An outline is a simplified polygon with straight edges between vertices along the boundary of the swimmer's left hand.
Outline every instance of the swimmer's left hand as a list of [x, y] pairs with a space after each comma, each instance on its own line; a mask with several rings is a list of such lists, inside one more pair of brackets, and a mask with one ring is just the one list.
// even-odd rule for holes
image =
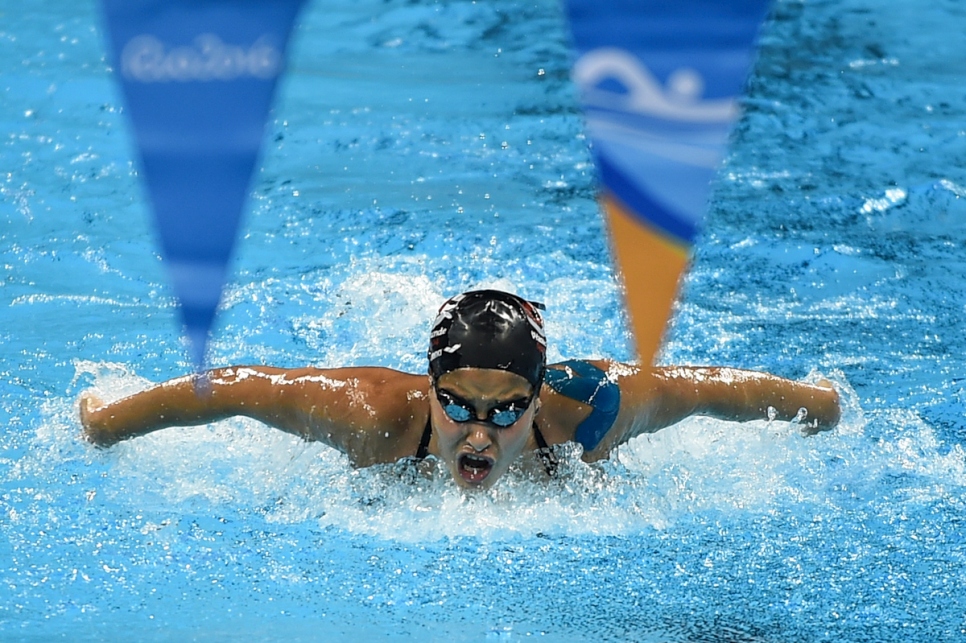
[[98, 446], [109, 446], [116, 441], [110, 438], [101, 428], [96, 425], [94, 416], [104, 405], [104, 401], [91, 392], [87, 391], [81, 394], [79, 402], [79, 412], [81, 424], [83, 428], [83, 437], [88, 441]]
[[830, 380], [823, 378], [812, 386], [821, 390], [812, 396], [816, 403], [810, 406], [809, 411], [814, 419], [810, 421], [806, 420], [801, 433], [806, 436], [811, 436], [833, 429], [838, 423], [841, 417], [840, 397]]

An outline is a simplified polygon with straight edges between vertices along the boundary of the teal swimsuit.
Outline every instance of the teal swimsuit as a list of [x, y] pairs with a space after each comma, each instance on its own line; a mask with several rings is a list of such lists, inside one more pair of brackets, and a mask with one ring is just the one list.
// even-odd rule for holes
[[587, 453], [598, 446], [615, 421], [620, 409], [620, 388], [615, 382], [611, 381], [601, 369], [583, 360], [569, 360], [559, 364], [565, 369], [547, 369], [544, 378], [545, 383], [558, 393], [593, 408], [592, 413], [576, 428], [575, 441], [581, 444]]

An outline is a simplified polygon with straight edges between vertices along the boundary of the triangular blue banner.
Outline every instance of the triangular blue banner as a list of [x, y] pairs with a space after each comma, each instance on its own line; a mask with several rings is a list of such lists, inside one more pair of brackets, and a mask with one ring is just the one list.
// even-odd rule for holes
[[620, 190], [619, 196], [635, 211], [634, 202], [641, 195], [664, 212], [657, 213], [649, 207], [638, 213], [663, 233], [686, 244], [692, 243], [703, 219], [710, 182], [725, 152], [731, 128], [739, 116], [738, 101], [754, 59], [756, 38], [771, 0], [566, 0], [577, 55], [573, 76], [579, 87], [591, 137], [605, 176], [608, 168], [623, 178], [623, 190], [604, 179], [605, 188]]
[[226, 278], [228, 264], [259, 151], [274, 90], [283, 69], [289, 36], [303, 0], [102, 0], [116, 74], [122, 87], [141, 157], [141, 169], [153, 207], [164, 260], [181, 306], [182, 317], [196, 367], [203, 368], [207, 341]]
[[725, 153], [732, 126], [739, 116], [739, 97], [754, 58], [756, 38], [771, 0], [565, 0], [576, 52], [573, 75], [580, 92], [600, 179], [601, 199], [607, 214], [617, 264], [622, 276], [639, 356], [644, 363], [651, 363], [659, 348], [664, 328], [676, 295], [678, 282], [704, 218], [711, 182]]

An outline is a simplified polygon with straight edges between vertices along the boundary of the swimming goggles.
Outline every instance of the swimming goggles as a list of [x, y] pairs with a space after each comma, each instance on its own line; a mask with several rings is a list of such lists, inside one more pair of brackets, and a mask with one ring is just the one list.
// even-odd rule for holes
[[[509, 401], [490, 408], [486, 418], [483, 422], [493, 425], [499, 428], [505, 428], [517, 423], [529, 407], [533, 400], [533, 394], [524, 399]], [[450, 419], [458, 423], [463, 423], [475, 420], [479, 421], [474, 407], [468, 402], [445, 391], [436, 389], [436, 396], [443, 410]]]

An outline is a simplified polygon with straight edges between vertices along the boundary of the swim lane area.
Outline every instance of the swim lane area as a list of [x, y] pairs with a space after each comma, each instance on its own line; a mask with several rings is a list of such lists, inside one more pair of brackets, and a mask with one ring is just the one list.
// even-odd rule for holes
[[[695, 419], [629, 444], [602, 466], [565, 461], [566, 476], [548, 486], [518, 470], [487, 495], [463, 496], [441, 472], [404, 485], [392, 466], [354, 471], [340, 455], [241, 419], [160, 433], [101, 452], [79, 440], [75, 396], [92, 386], [110, 400], [190, 370], [171, 295], [153, 240], [119, 97], [108, 74], [94, 3], [42, 0], [0, 11], [0, 427], [0, 640], [381, 640], [514, 641], [966, 641], [964, 342], [966, 207], [966, 70], [966, 9], [951, 0], [923, 4], [907, 0], [775, 3], [737, 130], [661, 358], [666, 363], [735, 365], [798, 379], [831, 378], [844, 391], [845, 416], [836, 432], [803, 439], [796, 424]], [[546, 303], [551, 360], [595, 356], [630, 359], [626, 329], [594, 195], [593, 169], [568, 73], [567, 37], [556, 2], [347, 2], [311, 2], [295, 35], [290, 76], [283, 82], [210, 352], [210, 362], [332, 366], [370, 364], [424, 371], [426, 336], [437, 306], [451, 293], [477, 286], [506, 287]]]

